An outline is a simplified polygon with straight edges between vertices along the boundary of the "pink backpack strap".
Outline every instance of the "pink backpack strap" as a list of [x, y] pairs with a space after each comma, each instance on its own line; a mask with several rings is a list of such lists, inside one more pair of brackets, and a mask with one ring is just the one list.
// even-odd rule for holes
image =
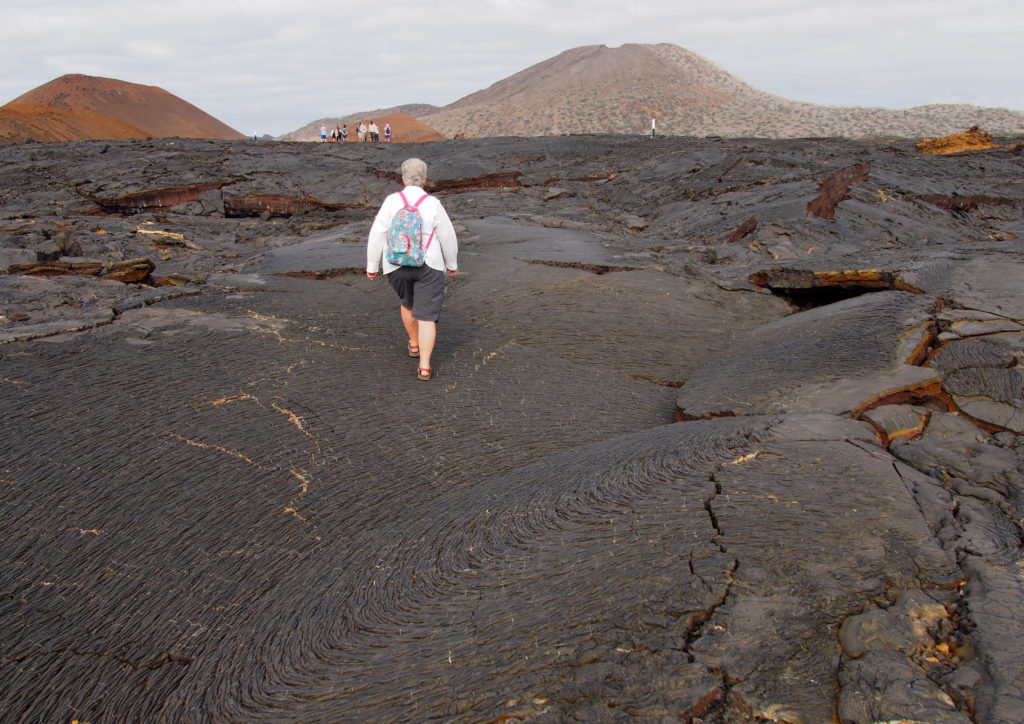
[[[434, 236], [436, 229], [432, 229], [432, 230], [427, 243], [424, 247], [424, 254], [428, 250]], [[415, 203], [414, 208], [418, 209], [418, 206], [430, 195], [426, 193]]]
[[[400, 196], [403, 202], [404, 206], [408, 206], [409, 205], [407, 200], [405, 196], [404, 195], [404, 191], [399, 191]], [[416, 205], [418, 206], [419, 201]]]

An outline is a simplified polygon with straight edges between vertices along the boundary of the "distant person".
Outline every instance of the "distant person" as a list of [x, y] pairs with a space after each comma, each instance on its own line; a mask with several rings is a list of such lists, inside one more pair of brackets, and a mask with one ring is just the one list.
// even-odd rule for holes
[[330, 133], [331, 142], [336, 142], [337, 140], [337, 133], [336, 129], [332, 129]]
[[[402, 163], [401, 170], [404, 189], [386, 196], [372, 225], [368, 238], [366, 275], [371, 280], [375, 279], [382, 267], [385, 275], [400, 299], [400, 314], [408, 339], [408, 355], [419, 358], [417, 378], [426, 382], [432, 377], [431, 358], [436, 338], [436, 324], [440, 316], [446, 278], [445, 272], [453, 277], [457, 271], [457, 238], [451, 222], [440, 201], [423, 190], [426, 179], [426, 165], [421, 159], [411, 158]], [[402, 217], [407, 218], [406, 208], [414, 204], [421, 220], [421, 239], [425, 249], [422, 266], [401, 265], [390, 261], [387, 241], [393, 220], [402, 212]]]
[[384, 132], [384, 138], [386, 143], [391, 141], [391, 129], [389, 123], [385, 123]]
[[341, 135], [342, 142], [347, 142], [348, 133], [347, 124], [343, 124], [342, 126]]
[[320, 129], [320, 136], [321, 142], [325, 142], [327, 137], [327, 130], [326, 126], [321, 126]]
[[360, 142], [365, 142], [366, 138], [366, 125], [361, 121], [357, 127], [357, 132], [358, 138]]
[[375, 122], [376, 121], [371, 120], [369, 127], [370, 138], [372, 142], [379, 142], [379, 130]]

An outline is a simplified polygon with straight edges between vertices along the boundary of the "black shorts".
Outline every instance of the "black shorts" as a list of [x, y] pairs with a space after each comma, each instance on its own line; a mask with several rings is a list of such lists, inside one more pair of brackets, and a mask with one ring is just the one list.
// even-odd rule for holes
[[421, 267], [400, 267], [386, 275], [392, 287], [399, 296], [402, 306], [412, 310], [413, 319], [438, 322], [443, 301], [445, 284], [445, 272], [425, 265]]

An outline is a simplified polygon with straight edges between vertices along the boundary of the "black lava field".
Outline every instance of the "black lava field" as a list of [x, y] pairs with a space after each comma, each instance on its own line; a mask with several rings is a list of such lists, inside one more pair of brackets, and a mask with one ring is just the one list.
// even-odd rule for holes
[[[594, 137], [462, 140], [422, 145], [222, 142], [175, 140], [0, 145], [0, 496], [0, 721], [516, 722], [1023, 722], [1024, 708], [1024, 146], [1014, 138], [993, 149], [942, 156], [919, 153], [912, 142]], [[449, 280], [430, 382], [418, 381], [389, 284], [364, 276], [367, 231], [383, 197], [399, 187], [399, 164], [418, 155], [459, 234], [459, 273]]]

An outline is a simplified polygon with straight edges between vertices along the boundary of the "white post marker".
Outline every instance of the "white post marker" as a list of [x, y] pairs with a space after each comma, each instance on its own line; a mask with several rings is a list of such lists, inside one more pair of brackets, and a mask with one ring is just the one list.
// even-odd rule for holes
[[656, 119], [652, 118], [651, 121], [651, 133], [652, 139], [655, 135], [656, 125]]

